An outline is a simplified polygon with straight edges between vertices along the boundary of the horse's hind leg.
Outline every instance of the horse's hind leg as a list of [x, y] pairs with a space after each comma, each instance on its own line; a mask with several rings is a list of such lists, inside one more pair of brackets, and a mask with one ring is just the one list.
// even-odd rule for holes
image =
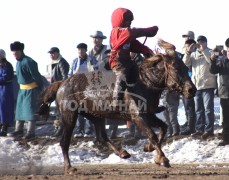
[[64, 111], [66, 112], [62, 112], [61, 117], [63, 124], [63, 133], [60, 142], [60, 144], [64, 158], [64, 169], [65, 175], [70, 174], [68, 175], [74, 174], [78, 170], [74, 168], [72, 168], [69, 157], [69, 148], [73, 131], [76, 123], [77, 117], [77, 115], [72, 112], [70, 112]]
[[114, 152], [117, 155], [121, 158], [125, 159], [130, 157], [130, 154], [125, 150], [121, 148], [116, 147], [116, 145], [108, 138], [107, 133], [105, 127], [105, 119], [98, 119], [94, 121], [93, 122], [95, 127], [96, 135], [97, 140], [102, 141], [102, 142], [107, 144], [109, 148], [111, 148]]

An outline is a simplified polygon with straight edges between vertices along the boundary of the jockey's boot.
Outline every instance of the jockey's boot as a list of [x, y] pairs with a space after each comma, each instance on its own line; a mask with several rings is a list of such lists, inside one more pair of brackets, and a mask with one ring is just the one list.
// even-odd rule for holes
[[122, 111], [122, 108], [119, 106], [124, 103], [123, 102], [124, 94], [126, 89], [125, 74], [121, 71], [115, 71], [116, 77], [116, 81], [115, 86], [113, 92], [113, 100], [111, 104], [112, 110], [115, 111]]
[[3, 125], [1, 129], [0, 136], [4, 137], [7, 136], [8, 125]]
[[25, 136], [24, 135], [23, 139], [30, 139], [35, 137], [35, 131], [36, 125], [36, 121], [32, 120], [30, 121], [28, 121], [27, 128], [27, 132]]
[[20, 120], [16, 120], [15, 131], [11, 133], [7, 134], [11, 137], [19, 137], [23, 136], [23, 132], [24, 124], [25, 121]]

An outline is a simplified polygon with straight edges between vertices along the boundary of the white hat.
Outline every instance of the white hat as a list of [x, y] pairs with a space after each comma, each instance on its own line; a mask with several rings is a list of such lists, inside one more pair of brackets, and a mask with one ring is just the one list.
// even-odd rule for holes
[[104, 34], [100, 31], [96, 31], [93, 35], [90, 35], [90, 37], [94, 38], [98, 37], [102, 39], [106, 39], [107, 37], [103, 35]]
[[6, 56], [6, 54], [4, 50], [2, 49], [0, 49], [0, 57], [5, 58]]
[[193, 31], [188, 31], [182, 35], [183, 38], [188, 36], [189, 37], [192, 39], [195, 39], [195, 35]]

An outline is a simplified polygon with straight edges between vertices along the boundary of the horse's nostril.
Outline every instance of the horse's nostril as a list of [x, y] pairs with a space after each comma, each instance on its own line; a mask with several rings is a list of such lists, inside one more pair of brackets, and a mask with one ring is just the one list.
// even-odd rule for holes
[[188, 93], [190, 93], [190, 94], [194, 91], [191, 89], [192, 88], [188, 89]]

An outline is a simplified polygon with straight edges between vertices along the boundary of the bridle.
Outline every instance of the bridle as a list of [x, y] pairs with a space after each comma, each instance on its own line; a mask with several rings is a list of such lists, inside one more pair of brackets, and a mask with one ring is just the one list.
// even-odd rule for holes
[[[167, 55], [163, 54], [160, 54], [161, 57], [163, 62], [164, 69], [164, 73], [160, 79], [161, 80], [157, 83], [156, 83], [152, 81], [151, 81], [149, 77], [146, 77], [148, 81], [152, 84], [151, 88], [155, 90], [161, 91], [166, 89], [167, 88], [169, 89], [167, 90], [173, 91], [177, 91], [177, 90], [172, 88], [172, 87], [166, 87], [166, 83], [167, 84], [169, 79], [173, 81], [176, 84], [178, 84], [178, 87], [182, 87], [180, 86], [185, 83], [184, 82], [183, 80], [177, 80], [177, 78], [176, 78], [170, 73], [170, 69], [173, 69], [174, 71], [174, 67], [167, 63], [166, 61], [167, 61], [165, 57]], [[164, 82], [164, 86], [162, 87], [158, 87], [162, 82], [163, 80]], [[151, 71], [153, 68], [153, 67], [151, 67], [147, 69], [149, 70], [147, 71]], [[180, 93], [182, 90], [182, 88], [180, 88], [179, 91]]]
[[[165, 62], [167, 61], [165, 60], [167, 59], [163, 58], [164, 59], [164, 63], [165, 73], [164, 72], [165, 76], [165, 84], [169, 83], [168, 82], [169, 76], [171, 81], [172, 80], [175, 84], [178, 84], [179, 90], [179, 91], [171, 87], [170, 88], [168, 87], [167, 86], [168, 90], [173, 91], [182, 92], [182, 88], [181, 88], [184, 83], [184, 82], [185, 81], [180, 78], [178, 79], [173, 76], [170, 72], [171, 72], [170, 69], [176, 70], [175, 69], [175, 68], [169, 64]], [[176, 58], [175, 56], [174, 58]]]

